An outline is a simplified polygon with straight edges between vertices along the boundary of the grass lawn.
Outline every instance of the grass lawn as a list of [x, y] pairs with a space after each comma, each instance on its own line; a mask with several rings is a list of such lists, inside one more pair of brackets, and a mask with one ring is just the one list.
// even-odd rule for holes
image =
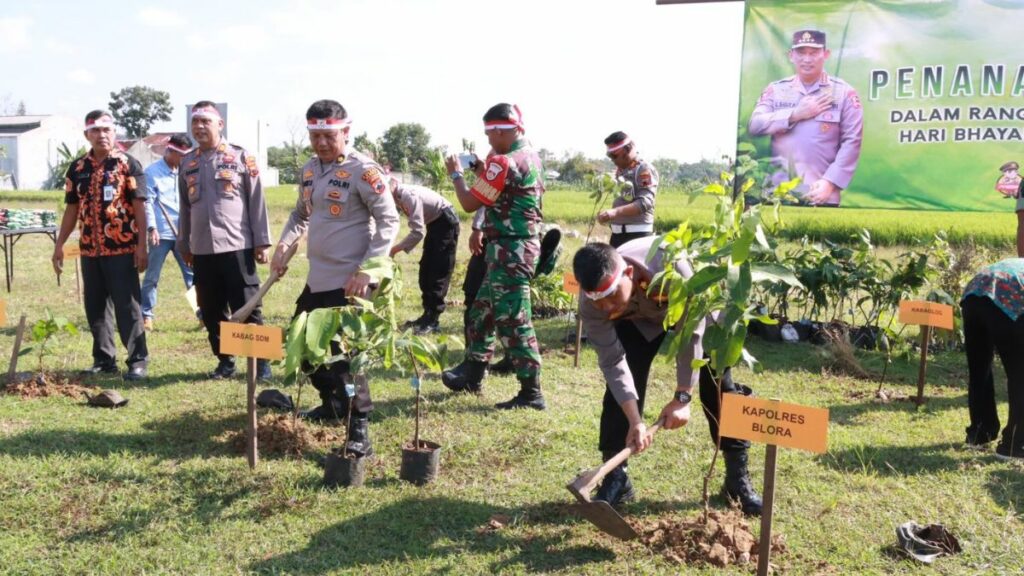
[[[559, 341], [570, 328], [561, 318], [536, 322], [544, 352], [543, 384], [550, 408], [547, 412], [496, 412], [491, 406], [516, 392], [513, 377], [489, 377], [482, 397], [452, 396], [433, 375], [424, 384], [426, 412], [423, 437], [443, 444], [440, 479], [421, 489], [399, 481], [400, 445], [413, 436], [412, 391], [402, 374], [372, 374], [371, 383], [377, 408], [370, 420], [377, 455], [362, 489], [326, 490], [314, 457], [265, 456], [254, 473], [223, 437], [244, 427], [245, 381], [214, 382], [203, 377], [215, 364], [202, 330], [187, 308], [177, 267], [166, 264], [154, 332], [150, 333], [150, 380], [129, 386], [115, 378], [97, 378], [96, 385], [119, 389], [131, 402], [119, 411], [91, 409], [70, 398], [25, 399], [0, 394], [0, 574], [439, 574], [540, 573], [747, 574], [749, 570], [678, 567], [637, 543], [617, 542], [571, 514], [565, 485], [579, 470], [598, 464], [597, 431], [603, 382], [592, 349], [585, 349], [577, 369]], [[1024, 568], [1024, 468], [960, 448], [968, 418], [963, 356], [955, 353], [936, 355], [929, 368], [928, 404], [919, 409], [907, 402], [879, 404], [870, 400], [877, 383], [830, 374], [817, 347], [773, 344], [754, 339], [749, 347], [766, 368], [757, 374], [738, 368], [736, 377], [761, 395], [830, 409], [829, 453], [821, 455], [780, 449], [775, 532], [785, 537], [789, 551], [772, 559], [789, 574], [1020, 574]], [[697, 412], [687, 429], [659, 434], [650, 451], [630, 461], [639, 499], [625, 508], [627, 517], [646, 523], [696, 514], [700, 508], [701, 477], [712, 452], [705, 418]], [[11, 350], [18, 314], [37, 321], [46, 309], [74, 320], [86, 333], [63, 339], [45, 366], [72, 371], [89, 365], [91, 341], [70, 273], [58, 288], [49, 264], [52, 243], [38, 234], [19, 241], [14, 289], [7, 296], [8, 324], [0, 330], [0, 352]], [[965, 551], [925, 568], [894, 553], [895, 527], [905, 521], [942, 522], [959, 537]], [[266, 297], [264, 311], [269, 324], [285, 326], [304, 283], [307, 261], [298, 257], [288, 274]], [[1013, 236], [1012, 215], [939, 215], [967, 230]], [[547, 198], [547, 214], [586, 232], [579, 216], [590, 208], [567, 191]], [[671, 365], [655, 365], [647, 414], [652, 420], [673, 389]], [[914, 359], [901, 359], [890, 369], [888, 386], [913, 395], [917, 369]], [[275, 238], [294, 199], [285, 187], [271, 190], [272, 230]], [[32, 195], [0, 196], [0, 206], [53, 208], [59, 194], [36, 203]], [[461, 335], [461, 307], [456, 305], [441, 318], [445, 330]], [[753, 480], [761, 486], [764, 446], [751, 449]], [[855, 211], [789, 210], [791, 222], [821, 214], [843, 216]], [[419, 315], [419, 298], [411, 289], [402, 303], [405, 318]], [[927, 227], [933, 214], [900, 213], [904, 222]], [[399, 257], [412, 287], [418, 253]], [[865, 353], [859, 357], [869, 372], [881, 373], [881, 358]], [[495, 531], [485, 528], [496, 513], [510, 517], [508, 525]], [[1006, 419], [1005, 380], [999, 372], [1000, 416]], [[685, 216], [682, 204], [668, 207], [668, 220]], [[315, 392], [306, 386], [302, 403], [308, 407]], [[33, 368], [35, 357], [22, 358], [20, 369]], [[716, 493], [723, 475], [720, 463], [713, 486]], [[568, 256], [581, 241], [569, 239]], [[456, 282], [450, 299], [462, 299]]]

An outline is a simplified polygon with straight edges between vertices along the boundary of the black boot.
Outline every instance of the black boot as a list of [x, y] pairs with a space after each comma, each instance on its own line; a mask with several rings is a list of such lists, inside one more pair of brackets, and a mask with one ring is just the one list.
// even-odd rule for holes
[[216, 380], [230, 378], [235, 374], [236, 368], [234, 358], [230, 356], [220, 356], [217, 367], [208, 375], [208, 378]]
[[365, 413], [353, 411], [350, 420], [348, 428], [348, 436], [346, 448], [349, 453], [355, 453], [359, 457], [373, 456], [373, 451], [372, 444], [369, 437], [368, 430], [368, 415]]
[[727, 452], [723, 452], [726, 468], [726, 474], [723, 492], [730, 499], [739, 501], [744, 514], [751, 516], [760, 516], [762, 509], [762, 498], [753, 487], [748, 470], [748, 453], [746, 449]]
[[468, 360], [464, 360], [461, 364], [454, 368], [442, 373], [442, 383], [451, 390], [457, 392], [468, 392], [477, 393], [481, 392], [482, 386], [482, 381], [486, 373], [487, 362]]
[[265, 383], [270, 382], [272, 378], [272, 374], [269, 360], [263, 359], [258, 359], [256, 366], [256, 377], [259, 382]]
[[539, 379], [538, 375], [520, 380], [520, 390], [518, 394], [509, 401], [497, 403], [495, 407], [499, 409], [505, 409], [530, 408], [537, 410], [546, 410], [546, 404], [541, 392]]
[[414, 327], [414, 333], [417, 335], [427, 335], [439, 332], [440, 331], [439, 322], [439, 315], [431, 313], [429, 314], [424, 314]]
[[491, 373], [500, 374], [512, 374], [515, 370], [510, 356], [506, 353], [504, 357], [499, 361], [490, 365], [488, 369]]
[[347, 402], [347, 398], [343, 400], [337, 396], [331, 388], [319, 389], [321, 401], [321, 405], [311, 410], [300, 412], [299, 416], [304, 419], [316, 421], [336, 421], [343, 420], [346, 416], [348, 407]]
[[407, 321], [401, 325], [403, 329], [415, 328], [421, 324], [422, 324], [427, 315], [424, 313], [417, 318], [413, 320]]
[[632, 501], [635, 497], [635, 492], [627, 473], [628, 469], [626, 463], [622, 463], [606, 475], [592, 500], [597, 501], [603, 501], [614, 507], [626, 502]]

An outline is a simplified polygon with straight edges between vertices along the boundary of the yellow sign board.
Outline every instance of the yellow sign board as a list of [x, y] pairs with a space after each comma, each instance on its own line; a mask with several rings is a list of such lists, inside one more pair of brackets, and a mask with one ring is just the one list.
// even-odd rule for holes
[[828, 421], [828, 409], [811, 407], [770, 400], [760, 399], [732, 393], [724, 393], [721, 411], [721, 436], [735, 438], [822, 453], [827, 451]]
[[923, 325], [952, 330], [954, 326], [954, 312], [952, 306], [928, 301], [900, 301], [899, 318], [900, 323], [908, 325]]
[[63, 254], [65, 258], [79, 258], [81, 255], [81, 251], [80, 244], [76, 241], [68, 241], [63, 246]]
[[580, 287], [573, 273], [567, 272], [563, 274], [563, 290], [568, 293], [578, 296]]
[[226, 322], [220, 322], [220, 353], [224, 354], [273, 360], [283, 359], [283, 330], [278, 327]]

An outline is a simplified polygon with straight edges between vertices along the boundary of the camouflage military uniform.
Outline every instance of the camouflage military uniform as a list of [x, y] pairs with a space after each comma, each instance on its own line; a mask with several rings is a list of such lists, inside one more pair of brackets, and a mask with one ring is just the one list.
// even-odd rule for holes
[[494, 335], [496, 331], [511, 358], [519, 379], [539, 377], [541, 361], [536, 335], [533, 327], [529, 286], [540, 251], [538, 235], [542, 217], [542, 196], [544, 192], [541, 160], [528, 143], [520, 138], [508, 154], [493, 154], [485, 160], [485, 172], [470, 192], [487, 206], [482, 230], [486, 238], [486, 276], [468, 314], [467, 337], [467, 360], [488, 362], [494, 350]]

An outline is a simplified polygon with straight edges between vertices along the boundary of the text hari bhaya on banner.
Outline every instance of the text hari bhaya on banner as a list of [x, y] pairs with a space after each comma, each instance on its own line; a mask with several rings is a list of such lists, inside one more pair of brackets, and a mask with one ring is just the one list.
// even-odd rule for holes
[[1018, 41], [1024, 16], [1024, 0], [982, 0], [882, 2], [747, 0], [737, 150], [757, 160], [756, 182], [750, 194], [767, 194], [777, 184], [800, 177], [800, 184], [793, 193], [804, 203], [827, 206], [1014, 212], [1020, 188], [1019, 164], [1024, 164], [1024, 42]]

